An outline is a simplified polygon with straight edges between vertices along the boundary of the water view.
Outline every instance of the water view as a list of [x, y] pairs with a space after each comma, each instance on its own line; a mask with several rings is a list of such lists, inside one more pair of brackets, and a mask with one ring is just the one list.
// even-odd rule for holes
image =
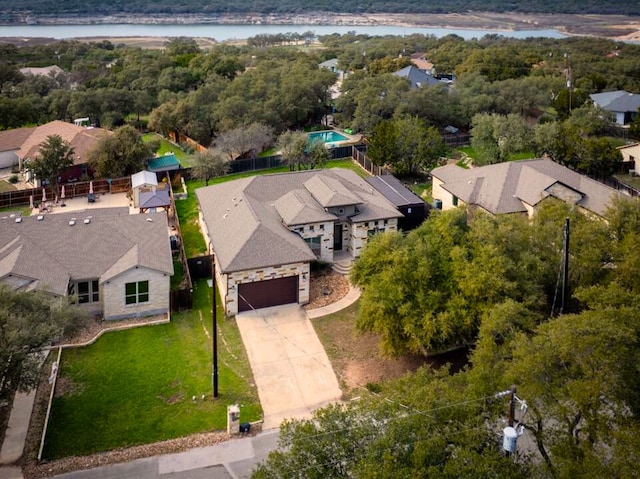
[[342, 34], [353, 32], [375, 36], [393, 35], [400, 36], [415, 34], [431, 35], [442, 37], [451, 34], [456, 34], [466, 39], [479, 38], [489, 34], [495, 34], [513, 38], [543, 37], [548, 38], [566, 38], [564, 34], [552, 29], [511, 31], [505, 30], [459, 29], [393, 26], [388, 25], [366, 26], [344, 25], [311, 25], [287, 24], [267, 25], [191, 24], [161, 25], [155, 24], [96, 24], [94, 25], [22, 25], [0, 26], [0, 37], [25, 37], [62, 39], [92, 37], [178, 37], [182, 36], [212, 38], [218, 41], [248, 38], [259, 34], [300, 33], [312, 31], [317, 35]]

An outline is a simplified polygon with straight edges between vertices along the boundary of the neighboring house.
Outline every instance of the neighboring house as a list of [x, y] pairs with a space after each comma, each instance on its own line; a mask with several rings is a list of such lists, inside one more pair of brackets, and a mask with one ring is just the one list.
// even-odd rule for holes
[[27, 180], [33, 182], [37, 188], [41, 182], [28, 171], [28, 160], [38, 157], [40, 147], [50, 135], [59, 135], [63, 140], [67, 141], [74, 150], [74, 165], [60, 173], [60, 183], [80, 180], [82, 176], [90, 173], [87, 161], [90, 152], [94, 149], [101, 138], [112, 133], [110, 131], [99, 128], [83, 127], [62, 121], [56, 120], [32, 129], [31, 133], [22, 143], [17, 153], [21, 168], [27, 170]]
[[337, 75], [339, 79], [344, 79], [344, 72], [339, 68], [338, 64], [338, 60], [337, 58], [333, 58], [319, 64], [319, 67], [327, 69], [333, 72]]
[[501, 163], [468, 169], [452, 164], [434, 169], [431, 173], [433, 181], [432, 193], [434, 200], [440, 200], [444, 210], [464, 205], [480, 208], [492, 214], [517, 213], [526, 213], [530, 218], [544, 199], [554, 197], [594, 214], [602, 217], [613, 199], [623, 195], [616, 190], [547, 159], [535, 159]]
[[627, 164], [629, 167], [630, 174], [636, 175], [640, 174], [640, 143], [634, 143], [636, 144], [628, 145], [618, 148], [622, 155], [623, 159], [623, 163]]
[[131, 176], [131, 181], [133, 196], [133, 206], [140, 209], [140, 213], [153, 212], [161, 209], [167, 211], [169, 210], [171, 205], [170, 194], [170, 190], [166, 183], [158, 184], [156, 173], [148, 171], [141, 171]]
[[621, 90], [594, 94], [590, 95], [591, 100], [597, 105], [610, 112], [614, 115], [615, 121], [617, 124], [622, 126], [627, 125], [634, 121], [637, 117], [640, 106], [640, 94], [635, 94]]
[[352, 171], [343, 169], [306, 171], [250, 177], [197, 189], [196, 193], [201, 209], [201, 227], [215, 257], [216, 277], [227, 316], [241, 311], [290, 303], [306, 304], [309, 300], [310, 263], [316, 260], [333, 263], [335, 254], [352, 258], [358, 257], [369, 236], [377, 232], [397, 230], [398, 218], [403, 216], [383, 195]]
[[413, 65], [419, 69], [432, 76], [436, 76], [436, 71], [435, 67], [433, 63], [427, 60], [424, 52], [418, 52], [411, 55], [410, 58]]
[[162, 213], [142, 215], [128, 215], [128, 208], [109, 208], [24, 217], [0, 216], [0, 283], [16, 289], [41, 291], [56, 296], [76, 295], [78, 305], [109, 320], [169, 313], [170, 278], [173, 269], [166, 215]]
[[64, 72], [65, 71], [56, 65], [52, 65], [45, 67], [30, 67], [22, 68], [18, 71], [25, 75], [44, 76], [54, 76]]
[[406, 78], [410, 83], [412, 89], [416, 89], [425, 86], [432, 86], [440, 84], [439, 80], [419, 69], [413, 65], [411, 65], [397, 71], [392, 74], [399, 77]]
[[366, 181], [370, 184], [391, 202], [404, 216], [398, 219], [398, 229], [405, 231], [409, 231], [416, 228], [421, 225], [428, 215], [428, 206], [423, 199], [416, 195], [405, 186], [402, 182], [392, 175], [386, 175], [382, 176], [375, 176], [366, 178]]
[[22, 145], [33, 132], [36, 127], [31, 127], [29, 128], [22, 128], [0, 131], [0, 168], [6, 168], [18, 166], [20, 161], [19, 154]]

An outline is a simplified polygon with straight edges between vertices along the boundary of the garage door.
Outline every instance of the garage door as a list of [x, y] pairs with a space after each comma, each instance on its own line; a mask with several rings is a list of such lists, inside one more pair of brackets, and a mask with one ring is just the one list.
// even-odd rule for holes
[[288, 277], [249, 283], [244, 283], [239, 285], [238, 310], [239, 312], [298, 302], [298, 282], [299, 278], [297, 275]]

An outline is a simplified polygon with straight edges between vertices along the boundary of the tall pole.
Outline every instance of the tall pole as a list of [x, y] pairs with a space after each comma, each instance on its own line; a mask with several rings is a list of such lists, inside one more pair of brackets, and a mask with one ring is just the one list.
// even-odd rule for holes
[[569, 297], [569, 283], [568, 279], [569, 269], [569, 250], [570, 228], [570, 219], [566, 218], [565, 222], [564, 237], [564, 248], [563, 271], [562, 297], [561, 306], [561, 311], [563, 315], [567, 313]]
[[508, 419], [508, 423], [509, 427], [513, 427], [515, 422], [515, 415], [516, 393], [516, 387], [514, 384], [511, 388], [510, 395], [509, 412]]
[[211, 267], [212, 289], [212, 335], [213, 357], [212, 382], [213, 390], [213, 397], [218, 398], [218, 382], [217, 337], [217, 309], [215, 267], [215, 261], [213, 253], [211, 255]]

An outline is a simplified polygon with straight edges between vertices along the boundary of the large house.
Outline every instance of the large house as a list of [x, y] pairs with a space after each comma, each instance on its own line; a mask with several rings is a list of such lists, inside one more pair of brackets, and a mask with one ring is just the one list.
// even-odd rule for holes
[[25, 217], [6, 214], [0, 217], [0, 283], [13, 289], [36, 290], [56, 296], [76, 295], [78, 306], [109, 320], [169, 313], [170, 278], [173, 268], [166, 214], [128, 215], [128, 208], [111, 208]]
[[588, 212], [603, 216], [613, 199], [623, 195], [616, 190], [547, 159], [520, 160], [467, 169], [451, 164], [432, 170], [433, 187], [432, 192], [434, 200], [441, 203], [443, 209], [450, 209], [460, 205], [467, 205], [481, 209], [492, 214], [523, 213], [531, 217], [543, 200], [552, 196]]
[[640, 94], [634, 94], [622, 90], [614, 91], [593, 94], [589, 95], [591, 99], [595, 104], [612, 113], [617, 124], [622, 126], [627, 125], [634, 121], [637, 117], [640, 106]]
[[635, 144], [626, 145], [622, 147], [618, 148], [623, 157], [623, 164], [627, 165], [630, 173], [634, 176], [640, 174], [640, 143], [633, 143]]
[[[41, 146], [50, 135], [59, 135], [63, 140], [67, 141], [74, 150], [74, 165], [61, 173], [61, 182], [77, 180], [89, 172], [87, 162], [90, 151], [95, 148], [99, 140], [112, 132], [100, 128], [84, 127], [62, 121], [56, 120], [40, 126], [10, 130], [0, 132], [0, 168], [5, 167], [17, 166], [21, 169], [26, 168], [28, 171], [28, 161], [37, 157]], [[40, 186], [37, 180], [29, 175], [28, 179], [34, 182], [36, 186]]]
[[393, 75], [407, 79], [410, 83], [412, 89], [417, 89], [426, 86], [433, 86], [441, 84], [439, 80], [413, 65], [410, 65], [393, 73]]
[[227, 315], [233, 315], [242, 311], [290, 303], [307, 303], [309, 299], [310, 263], [317, 260], [331, 263], [338, 257], [357, 258], [366, 244], [369, 236], [377, 232], [397, 230], [398, 220], [403, 215], [382, 194], [352, 171], [343, 169], [329, 169], [257, 176], [196, 189], [201, 211], [201, 227], [215, 257], [216, 277]]

